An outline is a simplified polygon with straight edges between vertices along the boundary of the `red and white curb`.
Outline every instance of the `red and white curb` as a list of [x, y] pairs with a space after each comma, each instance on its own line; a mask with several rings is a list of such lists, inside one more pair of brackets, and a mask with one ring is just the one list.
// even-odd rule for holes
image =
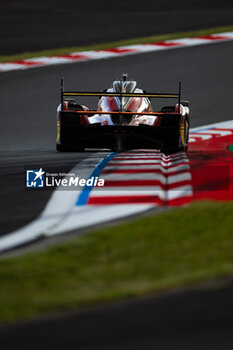
[[170, 205], [179, 198], [185, 203], [187, 199], [192, 195], [191, 176], [189, 169], [189, 161], [185, 153], [183, 152], [168, 156], [158, 151], [142, 150], [126, 152], [121, 153], [110, 161], [100, 174], [100, 177], [105, 180], [105, 185], [102, 189], [95, 187], [91, 192], [87, 204], [90, 205], [103, 205], [126, 204], [130, 203], [137, 204], [150, 204], [154, 206], [166, 206]]
[[97, 60], [106, 59], [128, 55], [132, 55], [142, 53], [185, 47], [209, 44], [213, 43], [226, 41], [233, 40], [233, 32], [224, 32], [226, 33], [215, 34], [190, 38], [177, 39], [173, 40], [168, 40], [161, 42], [124, 46], [118, 47], [111, 49], [97, 50], [78, 52], [74, 52], [69, 54], [63, 55], [59, 55], [47, 57], [40, 57], [3, 63], [0, 63], [0, 72], [3, 72], [15, 70], [20, 70], [45, 66], [61, 64], [67, 64], [77, 62], [83, 62], [93, 60]]
[[[181, 152], [167, 156], [156, 150], [139, 150], [124, 152], [115, 155], [101, 169], [99, 177], [105, 179], [105, 186], [101, 189], [96, 187], [88, 192], [88, 197], [83, 206], [78, 203], [83, 192], [82, 189], [70, 190], [59, 189], [54, 192], [43, 212], [36, 220], [22, 228], [0, 238], [0, 251], [4, 251], [36, 240], [42, 237], [48, 237], [118, 219], [137, 214], [153, 208], [161, 207], [185, 205], [192, 201], [202, 199], [233, 200], [233, 153], [228, 148], [233, 142], [233, 120], [200, 127], [190, 130], [190, 149], [187, 153]], [[88, 179], [95, 169], [106, 160], [107, 151], [85, 159], [70, 172], [80, 178]]]

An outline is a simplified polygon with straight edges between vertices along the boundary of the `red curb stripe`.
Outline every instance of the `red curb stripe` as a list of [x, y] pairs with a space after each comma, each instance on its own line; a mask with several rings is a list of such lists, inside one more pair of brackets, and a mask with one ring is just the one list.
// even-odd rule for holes
[[[166, 168], [162, 168], [165, 170], [159, 169], [146, 169], [141, 168], [143, 169], [125, 169], [107, 170], [103, 170], [101, 173], [101, 175], [108, 174], [129, 174], [146, 173], [162, 174], [166, 173]], [[165, 175], [170, 176], [178, 174], [187, 172], [187, 170], [185, 169], [181, 169], [174, 172], [171, 172]]]
[[42, 65], [46, 64], [42, 61], [28, 61], [21, 60], [17, 61], [10, 62], [7, 64], [11, 63], [9, 64], [15, 64], [27, 66], [35, 66]]
[[137, 186], [141, 187], [154, 186], [158, 186], [165, 190], [174, 189], [181, 186], [190, 185], [190, 180], [185, 180], [181, 181], [171, 184], [164, 184], [159, 180], [113, 180], [109, 180], [105, 179], [104, 187], [116, 187], [114, 188], [121, 187], [137, 187]]
[[113, 53], [120, 53], [118, 54], [125, 53], [136, 52], [139, 50], [132, 49], [116, 48], [112, 49], [107, 49], [101, 50], [101, 51]]
[[152, 43], [148, 45], [151, 45], [165, 47], [181, 46], [184, 46], [185, 44], [173, 42], [158, 42], [156, 43]]
[[66, 55], [53, 56], [51, 57], [60, 58], [65, 58], [73, 60], [82, 59], [86, 59], [90, 58], [90, 56], [79, 54], [68, 54]]
[[216, 40], [220, 40], [229, 39], [229, 37], [225, 36], [220, 36], [222, 35], [216, 36], [209, 35], [205, 36], [195, 37], [195, 39], [205, 39], [213, 41]]
[[135, 187], [139, 186], [143, 187], [148, 186], [159, 186], [164, 188], [167, 187], [160, 182], [162, 181], [156, 180], [110, 180], [106, 179], [104, 185], [104, 187]]
[[163, 155], [162, 154], [159, 150], [153, 150], [145, 149], [143, 150], [138, 150], [124, 151], [120, 153], [120, 155], [125, 154], [134, 154], [149, 153], [147, 154], [154, 153], [159, 155]]
[[[136, 166], [145, 165], [160, 166], [165, 167], [162, 164], [153, 162], [141, 164], [139, 163], [113, 163], [109, 162], [107, 166], [109, 167], [110, 166], [119, 167]], [[170, 169], [170, 168], [182, 165], [186, 165], [190, 163], [186, 162], [184, 162], [180, 161], [182, 162], [170, 165], [166, 165], [165, 169]]]
[[[166, 187], [167, 190], [179, 190], [180, 187], [187, 186], [191, 186], [192, 182], [191, 184], [191, 180], [184, 180], [182, 181], [176, 182], [172, 184], [168, 184]], [[168, 179], [169, 181], [169, 178]]]
[[120, 204], [132, 204], [130, 203], [137, 204], [147, 204], [145, 203], [152, 204], [163, 205], [163, 200], [161, 200], [158, 196], [150, 195], [152, 196], [147, 195], [137, 196], [133, 195], [131, 196], [110, 196], [96, 197], [94, 196], [89, 198], [88, 203], [88, 205], [108, 205], [113, 204], [111, 205]]
[[193, 197], [191, 194], [190, 196], [186, 195], [188, 196], [183, 196], [179, 198], [176, 198], [172, 200], [169, 200], [167, 203], [168, 206], [180, 206], [190, 204], [193, 199]]
[[177, 156], [177, 158], [167, 159], [168, 158], [158, 157], [159, 158], [155, 157], [148, 157], [144, 156], [146, 157], [134, 158], [128, 157], [130, 158], [124, 157], [125, 158], [121, 157], [115, 157], [114, 160], [125, 161], [131, 160], [132, 162], [132, 160], [136, 162], [136, 161], [149, 160], [160, 161], [166, 163], [168, 163], [172, 161], [177, 161], [175, 160], [179, 161], [177, 160], [182, 159], [186, 158], [183, 156]]

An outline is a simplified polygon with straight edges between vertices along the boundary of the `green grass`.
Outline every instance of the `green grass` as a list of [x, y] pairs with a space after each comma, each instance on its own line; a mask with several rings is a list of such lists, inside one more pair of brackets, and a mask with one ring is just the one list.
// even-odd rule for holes
[[182, 38], [199, 36], [224, 32], [231, 31], [233, 30], [233, 26], [224, 26], [226, 27], [221, 27], [199, 30], [195, 31], [191, 31], [179, 33], [169, 34], [153, 36], [131, 39], [92, 45], [86, 46], [68, 47], [57, 49], [46, 50], [34, 52], [25, 52], [20, 54], [0, 56], [0, 62], [8, 62], [25, 59], [36, 57], [50, 56], [57, 55], [63, 55], [68, 54], [72, 52], [76, 52], [92, 50], [110, 49], [115, 47], [128, 45], [139, 44], [154, 42], [159, 42], [161, 41]]
[[233, 274], [233, 203], [200, 202], [185, 208], [179, 208], [157, 215], [141, 218], [122, 225], [99, 230], [43, 251], [31, 253], [20, 257], [9, 258], [0, 260], [0, 322], [7, 322], [20, 319], [25, 319], [46, 314], [50, 312], [67, 310], [115, 300], [122, 298], [130, 298], [194, 284], [221, 276], [228, 276]]

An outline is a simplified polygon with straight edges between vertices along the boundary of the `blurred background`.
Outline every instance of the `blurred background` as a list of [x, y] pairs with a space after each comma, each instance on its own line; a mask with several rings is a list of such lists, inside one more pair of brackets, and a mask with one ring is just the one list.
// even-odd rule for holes
[[233, 12], [233, 4], [231, 0], [214, 1], [203, 0], [180, 0], [176, 1], [168, 0], [145, 0], [141, 1], [123, 0], [114, 1], [104, 0], [95, 1], [65, 0], [1, 0], [0, 23], [1, 42], [0, 49], [0, 55], [4, 55], [29, 51], [36, 51], [46, 49], [93, 44], [130, 38], [209, 28], [228, 25], [232, 24]]

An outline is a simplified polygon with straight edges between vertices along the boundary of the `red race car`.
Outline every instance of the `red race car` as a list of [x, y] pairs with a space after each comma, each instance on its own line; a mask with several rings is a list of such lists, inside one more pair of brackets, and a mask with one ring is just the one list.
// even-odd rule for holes
[[[112, 87], [101, 92], [86, 92], [64, 91], [64, 79], [62, 79], [61, 88], [61, 102], [57, 110], [57, 150], [61, 152], [68, 151], [82, 151], [86, 148], [108, 148], [114, 151], [143, 148], [151, 148], [160, 150], [165, 153], [170, 153], [187, 150], [188, 144], [190, 114], [188, 101], [181, 101], [181, 83], [179, 83], [179, 93], [149, 93], [137, 87], [137, 82], [132, 80], [127, 80], [127, 74], [123, 74], [122, 80], [113, 81]], [[177, 99], [177, 104], [162, 107], [158, 112], [152, 110], [151, 98], [170, 98]], [[94, 96], [99, 98], [98, 104], [95, 110], [89, 108], [76, 102], [74, 97]]]

